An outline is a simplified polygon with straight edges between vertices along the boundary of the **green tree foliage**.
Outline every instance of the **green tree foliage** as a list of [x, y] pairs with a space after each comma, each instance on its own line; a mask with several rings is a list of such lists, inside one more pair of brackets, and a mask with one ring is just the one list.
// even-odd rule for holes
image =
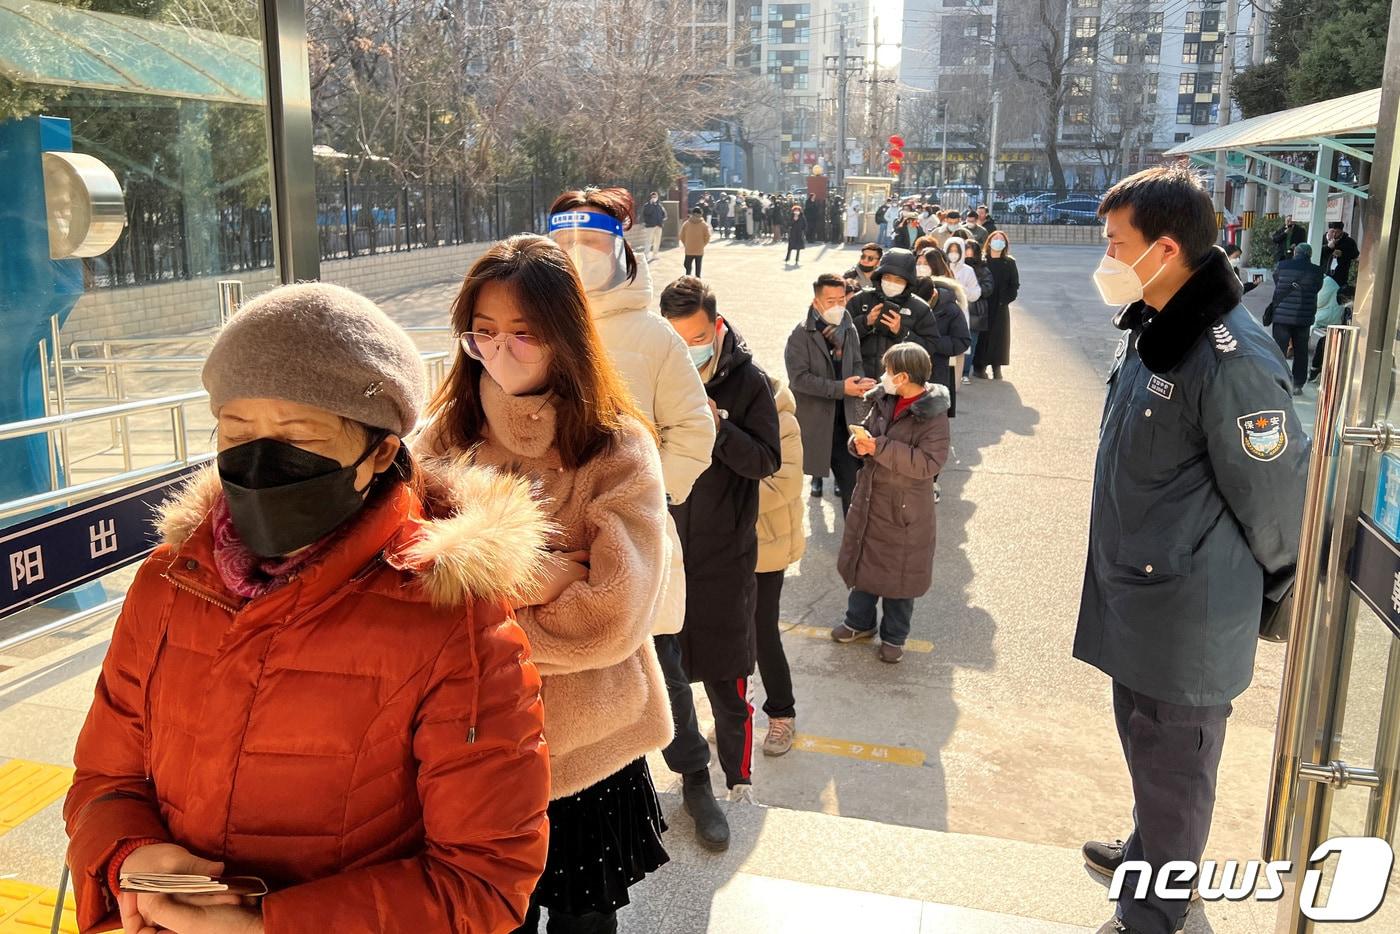
[[1320, 0], [1278, 0], [1270, 17], [1269, 61], [1246, 69], [1235, 77], [1231, 94], [1247, 118], [1374, 88], [1381, 84], [1391, 0], [1355, 0], [1347, 4], [1324, 3]]
[[1284, 226], [1283, 218], [1270, 218], [1259, 215], [1251, 231], [1249, 255], [1245, 257], [1245, 265], [1249, 267], [1271, 269], [1276, 265], [1275, 246], [1272, 240], [1273, 235]]

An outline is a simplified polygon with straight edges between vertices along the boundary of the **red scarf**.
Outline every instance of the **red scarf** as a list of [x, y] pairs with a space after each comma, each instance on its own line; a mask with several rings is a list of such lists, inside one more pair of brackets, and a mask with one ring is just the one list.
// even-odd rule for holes
[[319, 541], [291, 556], [272, 558], [263, 558], [251, 552], [238, 535], [225, 499], [220, 495], [215, 504], [212, 514], [215, 565], [221, 579], [231, 592], [248, 599], [259, 597], [279, 588], [288, 582], [302, 569], [313, 563], [330, 549], [339, 537], [339, 532], [354, 525], [353, 519], [344, 524], [341, 529], [324, 537]]
[[926, 390], [915, 396], [905, 398], [901, 398], [897, 401], [892, 421], [926, 394]]

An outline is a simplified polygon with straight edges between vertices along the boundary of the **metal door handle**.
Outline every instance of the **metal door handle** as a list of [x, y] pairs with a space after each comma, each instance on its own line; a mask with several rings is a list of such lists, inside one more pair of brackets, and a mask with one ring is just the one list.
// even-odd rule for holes
[[1322, 765], [1309, 762], [1299, 763], [1299, 779], [1331, 785], [1339, 789], [1354, 785], [1370, 788], [1378, 788], [1381, 784], [1381, 774], [1375, 769], [1351, 766], [1341, 761], [1333, 760], [1327, 764]]
[[1344, 444], [1369, 446], [1378, 451], [1383, 452], [1388, 450], [1395, 446], [1400, 435], [1391, 423], [1384, 421], [1378, 421], [1370, 427], [1360, 426], [1344, 427], [1342, 431], [1342, 440]]

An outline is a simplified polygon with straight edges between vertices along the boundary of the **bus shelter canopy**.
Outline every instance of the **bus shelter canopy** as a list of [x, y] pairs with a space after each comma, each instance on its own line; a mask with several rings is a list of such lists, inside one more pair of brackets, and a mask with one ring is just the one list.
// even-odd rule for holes
[[1210, 131], [1178, 145], [1167, 152], [1166, 156], [1185, 156], [1205, 165], [1215, 165], [1215, 152], [1223, 150], [1255, 161], [1256, 171], [1247, 173], [1248, 179], [1270, 187], [1284, 188], [1268, 178], [1267, 167], [1275, 167], [1332, 189], [1364, 199], [1368, 197], [1367, 186], [1353, 185], [1302, 167], [1289, 154], [1334, 151], [1365, 163], [1372, 161], [1381, 102], [1380, 88], [1248, 119]]
[[0, 75], [15, 83], [157, 95], [189, 100], [260, 105], [266, 100], [260, 43], [252, 39], [136, 17], [92, 11], [36, 0], [0, 0]]

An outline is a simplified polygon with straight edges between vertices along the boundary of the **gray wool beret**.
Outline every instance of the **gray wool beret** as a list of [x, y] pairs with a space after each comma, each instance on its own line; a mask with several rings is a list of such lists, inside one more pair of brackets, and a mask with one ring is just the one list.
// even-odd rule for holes
[[426, 379], [420, 353], [411, 338], [372, 301], [346, 288], [323, 283], [302, 283], [279, 287], [245, 304], [223, 328], [205, 363], [201, 377], [215, 415], [224, 404], [235, 399], [274, 399], [310, 405], [403, 437], [415, 427], [425, 399]]

